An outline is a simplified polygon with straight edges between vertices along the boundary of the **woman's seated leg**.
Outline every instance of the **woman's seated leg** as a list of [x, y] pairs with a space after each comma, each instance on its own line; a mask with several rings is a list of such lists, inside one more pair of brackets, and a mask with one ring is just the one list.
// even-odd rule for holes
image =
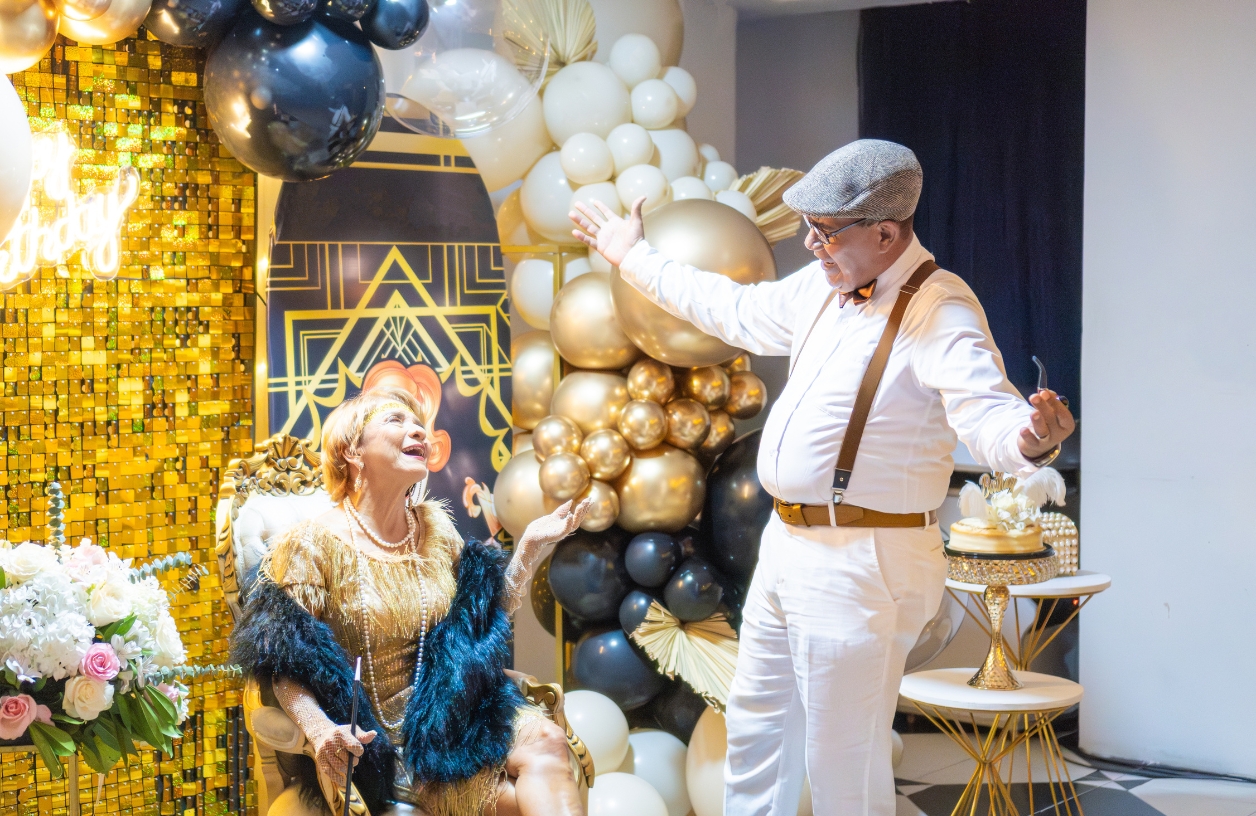
[[565, 731], [547, 719], [537, 718], [526, 723], [521, 727], [516, 745], [507, 758], [506, 771], [509, 778], [503, 783], [496, 810], [497, 816], [585, 816], [571, 768]]

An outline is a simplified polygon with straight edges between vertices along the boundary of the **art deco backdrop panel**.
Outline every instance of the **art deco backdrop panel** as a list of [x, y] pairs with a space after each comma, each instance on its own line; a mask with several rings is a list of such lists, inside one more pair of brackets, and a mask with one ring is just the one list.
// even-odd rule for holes
[[386, 118], [385, 128], [355, 165], [322, 181], [283, 185], [275, 215], [275, 243], [271, 251], [267, 292], [269, 430], [319, 440], [324, 417], [344, 399], [377, 382], [428, 392], [440, 400], [434, 434], [448, 436], [451, 460], [428, 479], [432, 496], [449, 501], [462, 535], [483, 538], [498, 531], [480, 506], [509, 456], [510, 400], [510, 343], [505, 274], [491, 203], [479, 175], [459, 142], [409, 134]]
[[[46, 484], [57, 479], [68, 495], [67, 536], [72, 540], [87, 536], [136, 563], [173, 552], [190, 552], [198, 568], [190, 581], [167, 573], [176, 618], [192, 664], [224, 661], [231, 624], [215, 567], [213, 509], [221, 466], [252, 449], [251, 375], [253, 351], [252, 259], [255, 177], [225, 152], [209, 128], [200, 85], [204, 53], [150, 41], [141, 36], [107, 47], [79, 47], [59, 39], [48, 59], [11, 78], [31, 117], [32, 131], [65, 131], [78, 146], [73, 174], [80, 195], [117, 178], [121, 167], [132, 166], [140, 173], [139, 196], [123, 227], [121, 269], [113, 282], [96, 281], [74, 258], [61, 267], [42, 268], [32, 280], [3, 292], [3, 412], [0, 436], [5, 456], [0, 476], [7, 512], [0, 519], [9, 540], [44, 539]], [[150, 751], [99, 780], [80, 763], [78, 780], [56, 780], [27, 752], [0, 750], [0, 814], [65, 814], [75, 790], [84, 813], [209, 815], [246, 812], [251, 803], [247, 780], [247, 740], [238, 712], [237, 681], [211, 679], [191, 683], [193, 716], [172, 757]]]

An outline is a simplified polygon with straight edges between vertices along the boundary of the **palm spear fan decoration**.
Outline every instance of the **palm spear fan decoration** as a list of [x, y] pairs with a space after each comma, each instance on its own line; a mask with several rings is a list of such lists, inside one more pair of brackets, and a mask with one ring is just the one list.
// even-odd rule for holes
[[[597, 50], [595, 16], [588, 0], [506, 0], [502, 7], [504, 37], [515, 49], [514, 61], [524, 76], [533, 77], [545, 66], [545, 81], [566, 65], [591, 59]], [[548, 64], [544, 63], [548, 49]]]
[[683, 623], [655, 600], [650, 606], [645, 618], [629, 636], [658, 664], [660, 670], [671, 679], [679, 676], [711, 705], [722, 713], [726, 707], [735, 670], [739, 647], [737, 636], [723, 613], [716, 613], [701, 621]]
[[758, 214], [756, 224], [770, 244], [774, 246], [781, 241], [797, 234], [802, 222], [801, 216], [783, 203], [782, 196], [785, 191], [803, 177], [804, 173], [794, 169], [762, 167], [754, 173], [741, 176], [730, 189], [745, 193], [751, 200]]

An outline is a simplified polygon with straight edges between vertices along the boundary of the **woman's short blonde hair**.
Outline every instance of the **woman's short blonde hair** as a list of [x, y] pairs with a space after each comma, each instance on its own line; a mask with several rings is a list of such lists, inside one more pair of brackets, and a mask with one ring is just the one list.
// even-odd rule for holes
[[377, 387], [360, 393], [337, 406], [324, 421], [321, 442], [324, 485], [334, 503], [343, 500], [349, 489], [351, 480], [348, 457], [356, 453], [366, 426], [377, 411], [391, 403], [398, 403], [414, 413], [422, 426], [430, 432], [435, 412], [425, 399], [417, 398], [406, 390], [392, 387]]

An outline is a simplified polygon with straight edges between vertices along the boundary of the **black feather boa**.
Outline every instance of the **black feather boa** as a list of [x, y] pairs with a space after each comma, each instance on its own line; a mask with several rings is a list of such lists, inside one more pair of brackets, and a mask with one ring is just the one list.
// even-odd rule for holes
[[[504, 673], [510, 661], [510, 623], [502, 604], [504, 589], [504, 563], [500, 550], [473, 540], [465, 545], [458, 562], [457, 589], [447, 616], [429, 632], [423, 663], [409, 701], [402, 728], [404, 761], [418, 783], [446, 783], [467, 780], [481, 770], [503, 764], [512, 744], [514, 719], [523, 700], [518, 688]], [[251, 585], [241, 621], [232, 639], [232, 660], [257, 679], [292, 678], [309, 688], [330, 720], [343, 724], [349, 722], [353, 677], [350, 660], [328, 626], [314, 618], [273, 583], [255, 580]], [[396, 752], [377, 723], [364, 694], [358, 697], [361, 728], [378, 731], [354, 773], [355, 784], [372, 813], [394, 798]]]

